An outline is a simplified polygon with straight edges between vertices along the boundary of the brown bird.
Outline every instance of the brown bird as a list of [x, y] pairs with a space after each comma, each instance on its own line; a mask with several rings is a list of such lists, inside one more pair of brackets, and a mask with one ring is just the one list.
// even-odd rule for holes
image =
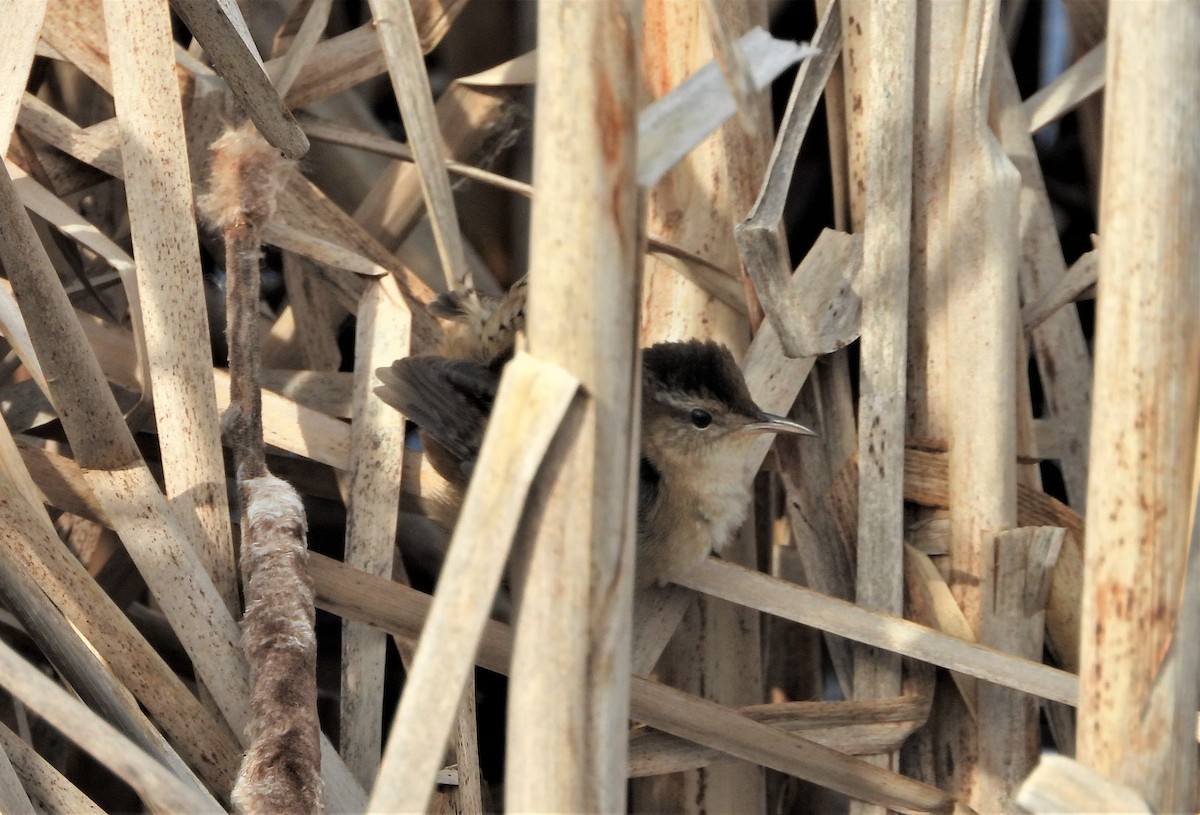
[[[694, 341], [659, 343], [643, 351], [642, 426], [642, 453], [638, 487], [636, 585], [665, 584], [694, 566], [712, 551], [722, 552], [745, 518], [750, 497], [744, 472], [751, 443], [760, 432], [816, 435], [811, 429], [789, 419], [763, 412], [753, 400], [730, 350], [712, 341]], [[503, 367], [511, 350], [481, 362], [478, 342], [463, 349], [460, 336], [458, 349], [473, 359], [430, 355], [405, 358], [377, 371], [383, 385], [375, 392], [419, 426], [430, 464], [451, 485], [454, 497], [439, 496], [426, 511], [447, 526], [451, 525], [478, 454]], [[473, 325], [490, 324], [478, 314], [470, 315]]]

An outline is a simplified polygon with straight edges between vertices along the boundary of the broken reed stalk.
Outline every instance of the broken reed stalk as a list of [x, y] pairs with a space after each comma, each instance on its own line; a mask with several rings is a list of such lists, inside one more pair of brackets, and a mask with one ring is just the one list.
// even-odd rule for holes
[[1047, 753], [1021, 787], [1016, 803], [1022, 810], [1035, 815], [1053, 815], [1057, 813], [1112, 813], [1116, 815], [1150, 815], [1155, 812], [1137, 792], [1113, 781], [1080, 762], [1064, 756]]
[[1189, 125], [1200, 116], [1200, 78], [1193, 46], [1200, 34], [1200, 8], [1187, 3], [1111, 3], [1110, 8], [1100, 223], [1101, 235], [1094, 411], [1087, 515], [1077, 759], [1106, 777], [1139, 793], [1155, 811], [1194, 811], [1196, 804], [1196, 760], [1193, 717], [1197, 704], [1200, 567], [1196, 539], [1187, 539], [1193, 510], [1197, 430], [1200, 423], [1200, 235], [1195, 226], [1200, 217], [1200, 148]]
[[[1088, 439], [1092, 397], [1092, 366], [1089, 351], [1077, 309], [1056, 307], [1035, 328], [1025, 324], [1050, 414], [1053, 418], [1059, 459], [1070, 505], [1078, 511], [1083, 511], [1087, 479]], [[996, 52], [992, 95], [999, 112], [996, 117], [996, 134], [1022, 177], [1019, 206], [1021, 253], [1030, 261], [1019, 263], [1018, 280], [1022, 302], [1029, 306], [1061, 289], [1073, 276], [1067, 272], [1054, 216], [1034, 144], [1024, 124], [1025, 118], [1011, 61], [1006, 51]]]
[[251, 814], [283, 811], [316, 813], [322, 811], [321, 744], [316, 708], [316, 647], [312, 581], [307, 570], [306, 518], [300, 497], [292, 487], [269, 473], [265, 464], [258, 332], [259, 262], [262, 231], [275, 209], [275, 200], [291, 168], [248, 122], [230, 130], [213, 144], [210, 189], [198, 203], [210, 222], [221, 231], [226, 246], [227, 308], [231, 403], [224, 420], [233, 449], [241, 504], [241, 566], [246, 605], [243, 621], [243, 647], [250, 666], [252, 718], [248, 728], [251, 741], [232, 794], [239, 810]]
[[833, 350], [838, 346], [823, 334], [821, 320], [829, 316], [827, 310], [816, 311], [804, 307], [805, 297], [792, 286], [792, 269], [784, 232], [784, 207], [803, 140], [840, 52], [841, 24], [839, 9], [835, 3], [822, 12], [812, 43], [821, 52], [803, 63], [799, 69], [759, 196], [747, 218], [735, 227], [735, 236], [748, 281], [753, 281], [756, 302], [761, 299], [761, 307], [779, 335], [788, 356], [794, 358], [813, 356]]
[[[979, 641], [983, 645], [1036, 662], [1042, 660], [1046, 602], [1050, 586], [1050, 576], [1066, 533], [1062, 528], [1024, 527], [999, 533], [985, 544], [982, 561], [984, 570]], [[977, 684], [977, 711], [984, 711], [991, 723], [979, 732], [979, 762], [982, 769], [977, 797], [979, 811], [1003, 812], [1012, 811], [1018, 787], [1036, 764], [1041, 745], [1038, 701], [1029, 696], [985, 682]]]
[[[534, 511], [545, 509], [517, 552], [519, 606], [509, 703], [505, 803], [507, 811], [625, 811], [629, 689], [640, 394], [636, 346], [643, 244], [640, 195], [636, 182], [640, 0], [600, 4], [587, 0], [565, 0], [538, 5], [538, 74], [533, 179], [538, 192], [532, 207], [527, 331], [531, 356], [559, 366], [580, 380], [583, 396], [561, 431], [535, 490]], [[593, 100], [580, 116], [579, 100]]]

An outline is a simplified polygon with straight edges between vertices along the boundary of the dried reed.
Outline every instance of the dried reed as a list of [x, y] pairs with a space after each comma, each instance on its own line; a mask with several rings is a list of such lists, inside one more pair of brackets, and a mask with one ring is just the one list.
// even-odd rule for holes
[[[121, 778], [148, 810], [655, 811], [1153, 811], [1195, 810], [1197, 458], [1200, 400], [1198, 201], [1196, 8], [1167, 0], [1066, 1], [1073, 62], [1049, 83], [1031, 83], [1033, 3], [851, 0], [777, 3], [769, 36], [766, 4], [731, 0], [557, 0], [537, 8], [537, 54], [527, 54], [532, 4], [441, 0], [240, 4], [155, 0], [31, 0], [0, 7], [0, 334], [0, 688], [0, 810], [97, 813], [124, 805], [108, 778]], [[668, 587], [633, 591], [640, 344], [677, 337], [713, 337], [733, 349], [757, 403], [820, 427], [820, 440], [758, 444], [728, 478], [754, 486], [754, 513], [725, 561], [709, 559]], [[489, 430], [459, 508], [424, 454], [405, 447], [405, 418], [374, 396], [376, 368], [448, 346], [428, 304], [449, 287], [475, 305], [509, 287], [529, 265], [528, 323], [498, 390]], [[762, 89], [799, 60], [787, 107], [775, 129]], [[507, 674], [506, 729], [497, 729], [492, 672]], [[59, 532], [94, 522], [106, 546]], [[388, 669], [388, 636], [402, 647], [403, 676]], [[804, 16], [817, 54], [790, 43]], [[235, 546], [229, 494], [239, 495], [241, 547]], [[1068, 153], [1083, 181], [1066, 182], [1057, 161]], [[1043, 756], [1042, 710], [1060, 757]], [[315, 625], [314, 603], [339, 624]]]

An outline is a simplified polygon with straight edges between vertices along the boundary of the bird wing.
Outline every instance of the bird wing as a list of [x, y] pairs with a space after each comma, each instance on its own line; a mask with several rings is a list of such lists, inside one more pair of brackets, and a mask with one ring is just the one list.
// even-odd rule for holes
[[476, 460], [499, 383], [499, 373], [478, 362], [438, 356], [421, 355], [398, 360], [390, 366], [377, 369], [376, 373], [382, 384], [374, 390], [380, 398], [410, 419], [460, 463], [466, 473]]

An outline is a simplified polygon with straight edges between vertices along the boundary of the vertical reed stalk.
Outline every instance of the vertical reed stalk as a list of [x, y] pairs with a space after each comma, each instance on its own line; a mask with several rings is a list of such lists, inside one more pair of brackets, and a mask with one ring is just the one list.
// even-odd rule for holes
[[531, 547], [518, 617], [510, 695], [506, 795], [507, 810], [624, 811], [634, 528], [633, 500], [638, 459], [636, 348], [640, 256], [639, 201], [635, 180], [638, 43], [642, 6], [635, 0], [601, 4], [586, 0], [539, 4], [534, 184], [538, 191], [532, 211], [528, 329], [530, 353], [577, 375], [587, 396], [553, 484], [548, 484], [546, 511]]
[[1194, 45], [1200, 34], [1200, 7], [1176, 2], [1112, 2], [1110, 9], [1100, 226], [1104, 239], [1100, 260], [1095, 386], [1088, 501], [1080, 676], [1081, 692], [1077, 755], [1083, 763], [1142, 794], [1156, 811], [1192, 811], [1196, 805], [1195, 713], [1197, 705], [1197, 553], [1195, 540], [1189, 542], [1197, 429], [1200, 422], [1200, 232], [1200, 149], [1192, 125], [1200, 114], [1200, 69]]
[[[876, 0], [860, 3], [842, 2], [852, 28], [865, 28], [867, 51], [871, 56], [867, 68], [865, 115], [856, 117], [866, 131], [864, 261], [859, 287], [862, 298], [860, 397], [858, 415], [859, 498], [856, 603], [897, 616], [903, 616], [904, 444], [909, 251], [912, 181], [912, 123], [915, 8], [911, 3]], [[897, 655], [861, 647], [855, 651], [853, 696], [857, 699], [887, 698], [901, 695], [901, 661]], [[874, 757], [873, 763], [896, 769], [895, 755]], [[851, 812], [882, 812], [877, 806], [852, 805]], [[872, 48], [871, 43], [888, 43], [888, 48]]]
[[[738, 122], [728, 122], [693, 151], [647, 193], [647, 229], [715, 263], [718, 267], [739, 271], [739, 284], [744, 280], [731, 230], [752, 209], [769, 159], [773, 136], [765, 108], [760, 106]], [[659, 675], [665, 681], [727, 704], [752, 704], [762, 701], [758, 614], [703, 598], [689, 612], [660, 664]], [[726, 345], [741, 359], [750, 340], [747, 319], [659, 259], [647, 260], [641, 335], [644, 344], [670, 339], [711, 338]], [[661, 0], [649, 0], [646, 5], [642, 68], [651, 96], [658, 98], [713, 58], [709, 23], [701, 5]], [[705, 768], [680, 775], [649, 779], [635, 784], [635, 805], [690, 813], [703, 809], [755, 811], [765, 805], [765, 789], [761, 769], [741, 764]], [[765, 23], [765, 8], [757, 3], [723, 0], [716, 4], [719, 18], [735, 39], [753, 26]], [[747, 563], [754, 562], [756, 546], [752, 532], [755, 524], [748, 522], [725, 556]], [[678, 617], [689, 598], [676, 596], [665, 605], [665, 613]]]

